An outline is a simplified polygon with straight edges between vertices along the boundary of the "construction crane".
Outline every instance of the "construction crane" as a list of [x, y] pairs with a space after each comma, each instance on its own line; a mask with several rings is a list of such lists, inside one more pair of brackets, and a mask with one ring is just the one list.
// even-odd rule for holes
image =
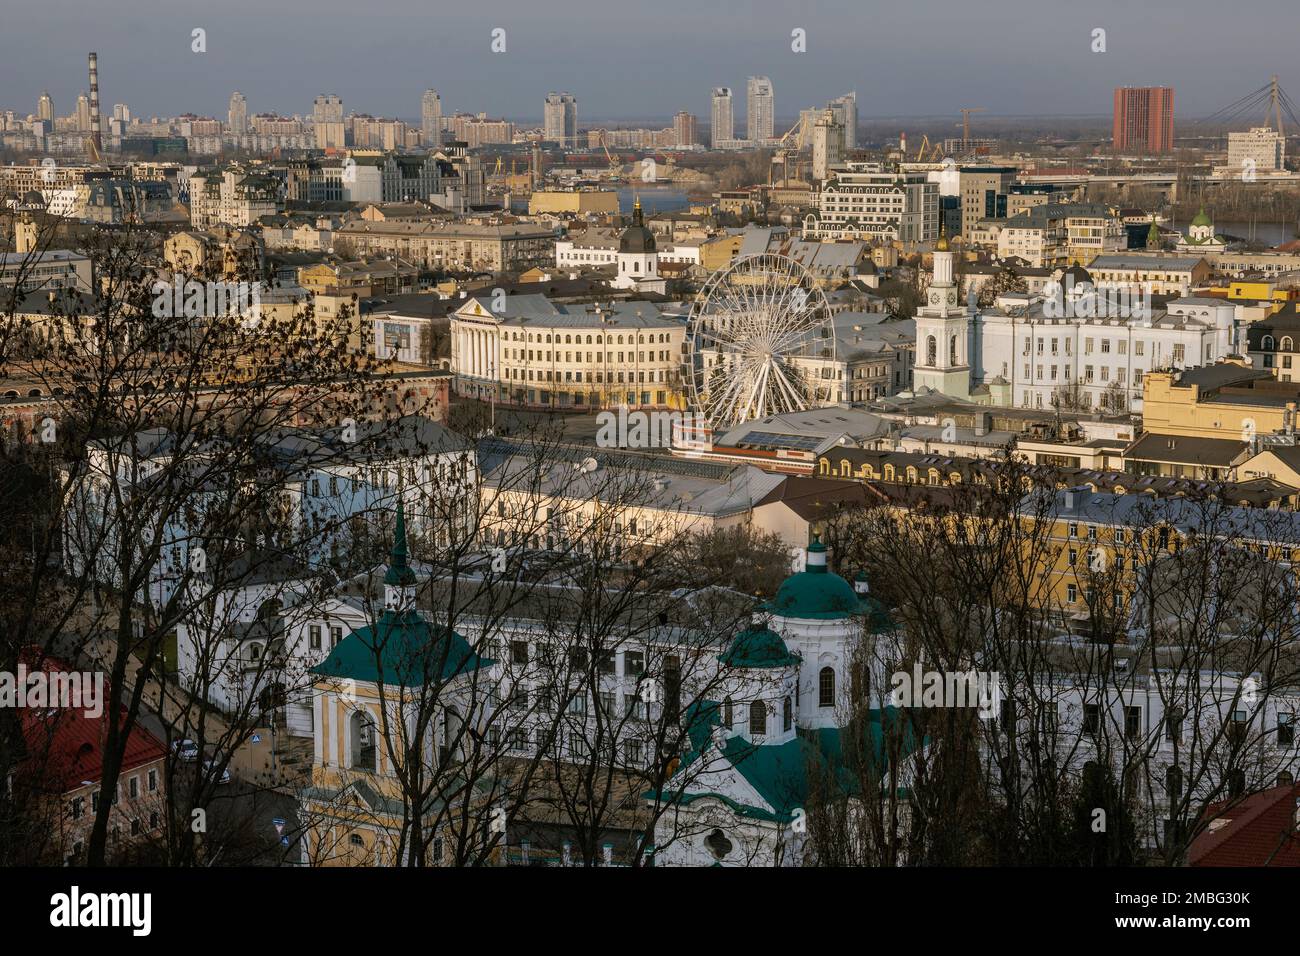
[[927, 161], [927, 153], [929, 153], [928, 162], [936, 162], [942, 155], [943, 151], [941, 144], [935, 144], [931, 146], [927, 134], [923, 134], [921, 147], [918, 151], [915, 162], [922, 162]]
[[[789, 155], [796, 154], [805, 149], [808, 125], [802, 115], [800, 119], [781, 137], [777, 140], [776, 147], [769, 169], [769, 185], [775, 185], [773, 178], [773, 168], [779, 164], [782, 169], [782, 185], [788, 184], [789, 179], [788, 170]], [[787, 141], [797, 132], [798, 134], [793, 147], [787, 146]]]
[[622, 164], [609, 150], [606, 139], [606, 130], [601, 129], [597, 131], [597, 141], [606, 156], [609, 167], [610, 175], [617, 176], [622, 173]]
[[963, 118], [963, 149], [970, 141], [970, 114], [974, 113], [985, 112], [987, 108], [959, 108]]

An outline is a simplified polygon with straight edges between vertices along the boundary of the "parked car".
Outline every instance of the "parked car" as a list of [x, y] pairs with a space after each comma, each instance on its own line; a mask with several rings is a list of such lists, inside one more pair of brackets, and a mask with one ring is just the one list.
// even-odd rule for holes
[[175, 740], [172, 745], [172, 751], [175, 756], [183, 762], [190, 763], [198, 759], [200, 755], [200, 751], [197, 745], [193, 740], [187, 739]]
[[[231, 783], [232, 778], [228, 767], [221, 771], [220, 775], [216, 781], [219, 785], [223, 785]], [[219, 761], [213, 759], [204, 760], [203, 768], [204, 767], [205, 774], [212, 774]]]

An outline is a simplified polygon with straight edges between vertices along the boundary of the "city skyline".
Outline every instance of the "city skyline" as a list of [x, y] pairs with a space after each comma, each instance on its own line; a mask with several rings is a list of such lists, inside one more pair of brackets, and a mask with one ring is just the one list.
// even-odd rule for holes
[[[85, 49], [100, 52], [102, 99], [130, 104], [134, 116], [225, 115], [232, 91], [243, 92], [252, 113], [306, 114], [315, 95], [336, 91], [350, 111], [418, 120], [423, 90], [438, 89], [446, 116], [461, 110], [541, 123], [540, 101], [531, 77], [540, 77], [547, 88], [569, 90], [581, 101], [583, 120], [671, 118], [679, 109], [708, 117], [713, 87], [743, 88], [748, 75], [769, 76], [777, 93], [776, 116], [782, 119], [856, 88], [860, 120], [949, 115], [967, 101], [982, 103], [990, 116], [1106, 117], [1116, 86], [1171, 86], [1177, 90], [1180, 117], [1208, 116], [1278, 71], [1283, 87], [1300, 83], [1278, 67], [1288, 62], [1285, 32], [1257, 34], [1247, 17], [1221, 24], [1212, 40], [1195, 26], [1195, 11], [1212, 9], [1206, 1], [1183, 4], [1186, 24], [1114, 2], [1019, 23], [1014, 39], [1005, 38], [1005, 24], [1034, 5], [1016, 0], [1011, 9], [988, 19], [944, 2], [925, 10], [861, 11], [839, 1], [796, 13], [762, 0], [747, 3], [748, 17], [669, 4], [655, 21], [638, 24], [632, 41], [621, 18], [583, 0], [543, 13], [511, 3], [479, 5], [473, 13], [439, 13], [444, 26], [431, 31], [422, 10], [399, 0], [382, 1], [370, 23], [374, 43], [388, 48], [380, 70], [338, 72], [331, 66], [352, 53], [355, 34], [327, 26], [346, 9], [333, 0], [312, 6], [312, 21], [238, 0], [217, 15], [198, 6], [150, 12], [150, 31], [125, 31], [106, 13], [85, 10], [68, 20], [63, 2], [22, 10], [6, 22], [12, 33], [49, 30], [61, 40], [56, 50], [10, 49], [0, 63], [0, 108], [33, 113], [42, 90], [48, 90], [61, 116], [86, 88]], [[566, 12], [582, 19], [584, 40], [597, 36], [609, 42], [579, 44], [565, 34]], [[1235, 44], [1252, 53], [1206, 71], [1204, 63]], [[684, 53], [669, 72], [651, 51], [668, 42]], [[995, 70], [981, 68], [998, 48], [1017, 54]], [[792, 53], [791, 30], [806, 30], [807, 53]], [[495, 28], [505, 29], [505, 53], [490, 52]], [[193, 29], [205, 29], [205, 53], [191, 51]], [[1105, 29], [1106, 53], [1093, 53], [1093, 30]], [[927, 50], [926, 68], [917, 69], [916, 48]], [[624, 82], [592, 82], [592, 77], [618, 74]], [[1158, 47], [1146, 40], [1154, 30], [1164, 39]], [[1282, 0], [1263, 0], [1280, 13]], [[155, 82], [164, 69], [169, 83]]]

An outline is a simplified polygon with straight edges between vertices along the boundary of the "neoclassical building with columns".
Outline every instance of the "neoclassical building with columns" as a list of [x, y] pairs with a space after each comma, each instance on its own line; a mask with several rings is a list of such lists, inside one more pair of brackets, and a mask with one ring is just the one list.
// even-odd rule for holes
[[456, 394], [521, 407], [592, 410], [616, 406], [675, 409], [684, 407], [686, 384], [686, 323], [661, 313], [653, 303], [636, 301], [566, 305], [553, 303], [543, 295], [484, 295], [471, 297], [450, 315], [452, 369]]

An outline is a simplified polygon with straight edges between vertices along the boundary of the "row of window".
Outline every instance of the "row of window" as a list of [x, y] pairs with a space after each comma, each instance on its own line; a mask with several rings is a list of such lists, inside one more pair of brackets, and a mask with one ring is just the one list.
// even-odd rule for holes
[[[584, 344], [584, 338], [582, 334], [575, 335], [567, 334], [563, 336], [563, 341], [558, 333], [554, 334], [554, 343], [552, 334], [533, 333], [511, 332], [504, 333], [505, 341], [524, 342], [542, 344]], [[634, 337], [628, 333], [626, 344], [667, 344], [670, 340], [669, 332], [645, 335], [639, 334]], [[621, 345], [625, 344], [623, 335], [603, 334], [585, 335], [585, 344]]]
[[[608, 384], [652, 383], [656, 382], [663, 383], [668, 381], [669, 370], [661, 369], [648, 372], [608, 372]], [[526, 379], [522, 369], [511, 368], [506, 370], [508, 381], [532, 381], [561, 382], [560, 372], [527, 369]], [[562, 381], [582, 383], [583, 379], [583, 371], [564, 371]], [[588, 374], [588, 382], [592, 381], [593, 376], [596, 384], [605, 384], [605, 373], [596, 372]]]
[[[78, 796], [71, 799], [69, 803], [69, 815], [72, 820], [80, 820], [85, 816], [87, 803], [85, 796]], [[141, 777], [137, 773], [126, 780], [128, 799], [133, 800], [139, 799], [141, 792]], [[145, 780], [148, 793], [155, 793], [158, 789], [159, 778], [157, 769], [150, 769], [147, 773]], [[101, 790], [93, 790], [90, 796], [90, 807], [92, 813], [98, 812], [101, 795]], [[113, 799], [113, 805], [118, 805], [121, 789], [121, 783], [119, 783]]]

